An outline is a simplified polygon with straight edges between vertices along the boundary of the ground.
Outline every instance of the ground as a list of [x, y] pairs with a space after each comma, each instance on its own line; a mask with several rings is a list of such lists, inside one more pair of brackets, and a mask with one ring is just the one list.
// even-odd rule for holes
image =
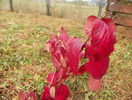
[[[37, 14], [25, 14], [0, 11], [0, 16], [0, 100], [17, 100], [17, 95], [19, 90], [32, 91], [36, 92], [38, 97], [41, 95], [44, 86], [47, 85], [46, 77], [48, 73], [54, 69], [53, 64], [52, 66], [50, 54], [46, 52], [45, 47], [45, 42], [49, 39], [51, 35], [56, 34], [60, 34], [60, 30], [61, 26], [65, 27], [68, 31], [68, 35], [79, 37], [83, 40], [85, 40], [84, 36], [83, 25], [82, 23], [76, 22], [66, 19], [51, 17], [46, 16]], [[132, 62], [131, 53], [132, 45], [128, 41], [127, 37], [122, 39], [120, 33], [117, 32], [117, 42], [115, 46], [115, 51], [112, 53], [108, 72], [105, 76], [103, 80], [103, 84], [102, 88], [98, 91], [93, 92], [87, 88], [87, 79], [88, 75], [86, 73], [82, 76], [76, 76], [78, 77], [72, 76], [68, 81], [67, 79], [66, 83], [70, 88], [71, 94], [70, 98], [73, 98], [73, 100], [132, 100], [132, 78], [131, 80], [132, 74]]]

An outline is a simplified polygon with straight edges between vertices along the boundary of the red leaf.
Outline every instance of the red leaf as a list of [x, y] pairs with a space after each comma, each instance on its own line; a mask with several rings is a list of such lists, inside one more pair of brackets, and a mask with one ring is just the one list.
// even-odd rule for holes
[[114, 22], [113, 23], [112, 19], [108, 18], [102, 18], [102, 22], [103, 21], [112, 28], [113, 32], [116, 32], [116, 26]]
[[86, 66], [84, 65], [80, 67], [79, 70], [79, 74], [82, 74], [86, 72]]
[[52, 55], [52, 61], [57, 70], [58, 70], [64, 67], [67, 67], [68, 70], [70, 67], [70, 71], [77, 75], [78, 73], [78, 68], [79, 60], [81, 57], [81, 49], [83, 44], [82, 43], [78, 38], [71, 38], [67, 35], [65, 30], [62, 27], [62, 34], [58, 37], [60, 38], [53, 39], [53, 38], [47, 43], [49, 43], [53, 46], [51, 46], [52, 52], [51, 51]]
[[61, 68], [60, 70], [53, 72], [49, 73], [48, 77], [47, 78], [48, 84], [52, 86], [55, 86], [62, 81], [62, 78], [64, 80], [68, 77], [70, 76], [68, 75], [67, 74], [68, 69], [66, 68]]
[[49, 91], [50, 91], [50, 88], [47, 86], [45, 86], [44, 89], [44, 91], [41, 96], [40, 100], [54, 100], [56, 99], [52, 98]]
[[49, 85], [51, 85], [55, 86], [59, 80], [61, 76], [59, 76], [58, 77], [57, 72], [52, 72], [48, 74], [47, 80]]
[[93, 16], [89, 16], [91, 17], [88, 17], [88, 19], [92, 19], [92, 21], [90, 20], [87, 21], [85, 27], [85, 32], [90, 34], [89, 37], [90, 35], [90, 40], [89, 42], [93, 55], [105, 56], [109, 56], [112, 51], [113, 53], [114, 48], [115, 40], [116, 42], [115, 34], [116, 33], [114, 33], [116, 29], [115, 28], [115, 24], [111, 21], [113, 20], [107, 19], [100, 19]]
[[94, 59], [89, 59], [91, 60], [84, 65], [86, 69], [87, 72], [93, 77], [97, 79], [100, 78], [104, 77], [103, 76], [107, 71], [109, 62], [109, 58], [107, 57], [105, 57], [105, 58], [98, 61], [99, 60], [95, 61]]
[[35, 93], [31, 91], [29, 93], [28, 91], [28, 95], [30, 99], [31, 100], [37, 100], [37, 97]]
[[96, 16], [89, 16], [87, 19], [86, 23], [85, 24], [84, 28], [86, 35], [90, 36], [90, 35], [92, 31], [93, 25], [97, 18]]
[[44, 89], [44, 91], [41, 97], [41, 100], [67, 100], [68, 96], [70, 95], [68, 87], [65, 85], [62, 84], [58, 86], [55, 87], [57, 88], [53, 87], [50, 88], [46, 86]]
[[69, 49], [68, 53], [69, 57], [68, 55], [69, 62], [70, 63], [68, 63], [70, 67], [72, 72], [76, 75], [78, 74], [78, 69], [79, 61], [81, 57], [81, 50], [83, 45], [81, 41], [77, 38], [73, 38], [68, 41], [69, 43], [68, 42]]
[[57, 57], [53, 52], [52, 56], [52, 60], [53, 64], [56, 68], [56, 69], [60, 69], [61, 68], [61, 64], [59, 60], [60, 60], [60, 53]]
[[20, 91], [19, 94], [19, 100], [30, 100], [28, 99], [33, 100], [37, 100], [37, 97], [35, 93], [31, 91], [29, 92]]
[[62, 32], [60, 36], [59, 37], [60, 40], [67, 42], [68, 38], [69, 40], [69, 35], [68, 37], [66, 30], [62, 27], [61, 28], [61, 32]]
[[89, 58], [89, 62], [84, 65], [87, 71], [91, 76], [92, 74], [92, 77], [97, 78], [95, 79], [103, 77], [103, 75], [107, 72], [109, 61], [109, 55], [113, 52], [114, 48], [114, 45], [116, 41], [115, 32], [116, 30], [115, 25], [111, 19], [105, 19], [107, 18], [100, 19], [96, 17], [92, 16], [89, 16], [85, 26], [85, 31], [88, 35], [89, 34], [90, 38], [88, 42], [90, 42], [85, 45], [85, 51], [86, 49], [85, 56], [87, 56]]
[[27, 94], [23, 91], [20, 91], [19, 94], [19, 100], [28, 100]]
[[67, 100], [68, 96], [69, 98], [70, 93], [68, 87], [65, 85], [62, 84], [58, 87], [57, 87], [56, 91], [55, 100]]
[[91, 90], [96, 91], [100, 89], [101, 85], [101, 79], [96, 79], [91, 76], [89, 78], [88, 85]]
[[116, 30], [116, 26], [114, 22], [113, 23], [112, 19], [108, 18], [102, 18], [103, 21], [111, 28], [112, 28], [114, 35], [113, 33], [114, 37], [113, 35], [115, 42], [116, 44], [116, 38], [115, 34]]

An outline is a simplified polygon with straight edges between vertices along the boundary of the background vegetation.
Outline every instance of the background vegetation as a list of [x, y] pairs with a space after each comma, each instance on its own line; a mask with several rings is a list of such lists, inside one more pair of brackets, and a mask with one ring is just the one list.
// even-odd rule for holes
[[[84, 21], [88, 15], [97, 15], [98, 13], [98, 7], [96, 6], [92, 6], [84, 5], [83, 6], [81, 2], [68, 3], [60, 2], [51, 2], [51, 6], [50, 11], [51, 11], [51, 15], [55, 17], [66, 18], [76, 21], [80, 22], [84, 22]], [[44, 2], [40, 2], [36, 0], [37, 1], [33, 0], [13, 0], [13, 4], [14, 8], [15, 11], [21, 13], [35, 13], [45, 15], [46, 13], [46, 3]], [[10, 9], [9, 6], [9, 0], [2, 0], [1, 4], [0, 5], [0, 9], [4, 10], [8, 10]]]

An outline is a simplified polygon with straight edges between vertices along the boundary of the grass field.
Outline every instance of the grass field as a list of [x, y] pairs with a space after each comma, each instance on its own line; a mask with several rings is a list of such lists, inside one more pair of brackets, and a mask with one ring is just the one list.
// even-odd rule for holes
[[[23, 90], [27, 91], [31, 90], [37, 93], [38, 98], [40, 96], [43, 90], [43, 86], [47, 85], [46, 78], [47, 74], [51, 71], [54, 70], [51, 62], [51, 58], [49, 54], [45, 50], [44, 43], [49, 39], [51, 35], [55, 34], [59, 34], [60, 27], [63, 26], [67, 29], [70, 36], [74, 36], [82, 38], [83, 41], [84, 39], [83, 24], [76, 21], [76, 22], [69, 20], [60, 18], [52, 17], [45, 16], [37, 14], [27, 14], [7, 12], [1, 11], [0, 14], [0, 100], [17, 100], [17, 95], [19, 90]], [[132, 45], [128, 42], [127, 38], [122, 39], [119, 33], [117, 31], [117, 39], [118, 37], [117, 43], [115, 46], [115, 52], [111, 56], [110, 66], [108, 72], [104, 77], [102, 89], [96, 92], [90, 91], [87, 87], [87, 79], [88, 75], [86, 74], [77, 77], [73, 76], [68, 80], [67, 79], [66, 84], [70, 87], [71, 95], [70, 97], [73, 97], [73, 100], [132, 100], [132, 59], [131, 55], [132, 53], [131, 48], [132, 50]]]

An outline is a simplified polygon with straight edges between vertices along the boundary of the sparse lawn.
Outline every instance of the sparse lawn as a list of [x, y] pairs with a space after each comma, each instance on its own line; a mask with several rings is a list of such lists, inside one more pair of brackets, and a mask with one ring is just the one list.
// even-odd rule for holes
[[[27, 91], [31, 90], [37, 93], [38, 98], [40, 96], [43, 90], [43, 86], [47, 85], [46, 78], [47, 74], [51, 71], [54, 70], [49, 53], [47, 53], [44, 46], [45, 42], [49, 39], [51, 35], [55, 34], [59, 34], [60, 27], [63, 26], [68, 30], [68, 34], [72, 36], [80, 37], [84, 40], [83, 24], [76, 22], [70, 20], [52, 17], [49, 17], [37, 14], [23, 14], [7, 12], [2, 12], [1, 10], [0, 15], [0, 100], [17, 100], [17, 94], [19, 90], [27, 90]], [[73, 76], [68, 80], [67, 79], [66, 83], [70, 88], [71, 93], [71, 97], [73, 97], [73, 100], [131, 100], [132, 98], [132, 56], [131, 58], [132, 50], [132, 45], [128, 42], [127, 38], [122, 39], [120, 36], [120, 33], [117, 32], [118, 40], [117, 38], [117, 43], [115, 46], [115, 51], [111, 57], [110, 67], [108, 72], [104, 77], [102, 89], [96, 92], [90, 91], [87, 87], [87, 79], [88, 75], [86, 74], [77, 77]]]

